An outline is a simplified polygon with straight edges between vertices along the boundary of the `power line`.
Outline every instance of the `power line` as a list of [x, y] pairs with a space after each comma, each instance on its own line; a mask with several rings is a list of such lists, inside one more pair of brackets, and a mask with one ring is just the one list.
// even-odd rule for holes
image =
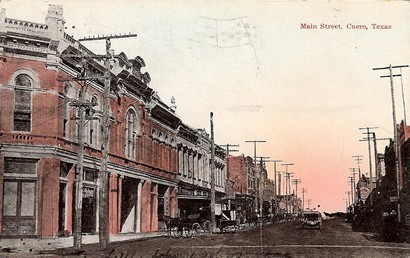
[[[293, 178], [292, 183], [294, 183], [296, 187], [296, 192], [295, 199], [297, 203], [298, 200], [297, 196], [298, 192], [297, 188], [298, 184], [300, 184], [302, 180], [300, 179], [294, 179]], [[297, 205], [298, 212], [299, 214], [299, 208]]]
[[135, 37], [138, 35], [129, 33], [130, 34], [99, 35], [81, 39], [79, 41], [101, 40], [105, 40], [106, 51], [105, 54], [100, 56], [104, 59], [104, 63], [105, 69], [103, 78], [104, 80], [103, 105], [102, 130], [102, 141], [101, 148], [102, 154], [100, 168], [99, 204], [99, 243], [102, 248], [106, 248], [109, 241], [109, 224], [108, 193], [108, 170], [107, 172], [108, 165], [109, 143], [110, 111], [111, 74], [111, 67], [110, 63], [115, 57], [111, 47], [111, 39], [126, 38]]
[[351, 157], [353, 157], [353, 158], [356, 162], [358, 167], [359, 179], [361, 178], [361, 173], [360, 164], [363, 159], [363, 157], [362, 159], [363, 155], [355, 155]]
[[230, 154], [230, 152], [239, 152], [239, 150], [234, 149], [230, 149], [230, 147], [239, 147], [239, 144], [230, 144], [228, 143], [224, 145], [218, 145], [221, 147], [225, 147], [226, 149], [226, 155], [229, 156]]
[[302, 210], [306, 209], [305, 208], [304, 203], [305, 203], [305, 199], [304, 194], [308, 192], [307, 190], [309, 189], [305, 188], [302, 188]]
[[379, 159], [377, 153], [377, 141], [382, 140], [390, 140], [390, 138], [376, 138], [376, 133], [374, 133], [374, 132], [370, 134], [372, 134], [372, 138], [374, 143], [375, 161], [375, 165], [376, 183], [377, 183], [381, 175], [380, 176], [381, 168], [379, 166]]
[[[261, 245], [260, 249], [261, 253], [263, 253], [263, 249], [262, 245], [263, 241], [262, 228], [262, 215], [263, 217], [262, 210], [263, 210], [261, 206], [260, 209], [260, 237]], [[264, 143], [267, 141], [253, 140], [251, 141], [245, 141], [245, 143], [254, 143], [254, 154], [255, 170], [257, 166], [256, 161], [256, 147], [257, 143]], [[261, 198], [262, 198], [262, 196], [258, 197]]]
[[380, 76], [380, 78], [389, 78], [390, 80], [390, 87], [392, 102], [392, 115], [394, 135], [395, 160], [396, 174], [396, 180], [397, 202], [397, 219], [398, 223], [401, 223], [401, 217], [400, 196], [400, 190], [401, 186], [400, 177], [401, 158], [400, 149], [398, 142], [398, 130], [396, 120], [396, 116], [394, 96], [394, 90], [393, 77], [400, 76], [402, 75], [394, 75], [393, 73], [393, 69], [398, 68], [409, 67], [409, 65], [404, 65], [394, 66], [390, 65], [386, 67], [373, 68], [373, 70], [384, 70], [388, 69], [389, 71], [389, 75], [385, 76]]
[[[372, 177], [372, 170], [371, 153], [370, 140], [369, 136], [371, 132], [370, 133], [370, 129], [377, 129], [377, 127], [367, 127], [363, 128], [359, 128], [359, 130], [366, 130], [367, 138], [365, 139], [368, 143], [369, 159], [369, 173], [371, 179]], [[376, 153], [375, 155], [377, 155]]]
[[[290, 175], [294, 173], [292, 173], [288, 172], [288, 166], [291, 166], [295, 164], [291, 163], [284, 163], [286, 164], [281, 164], [282, 166], [286, 166], [285, 175], [286, 179], [285, 183], [286, 197], [286, 212], [289, 213], [289, 207], [288, 207], [290, 187]], [[289, 187], [289, 193], [288, 190], [288, 185]]]
[[[356, 199], [357, 195], [356, 196], [356, 191], [353, 190], [357, 187], [356, 186], [355, 176], [357, 173], [355, 172], [356, 168], [350, 168], [352, 176], [352, 201], [353, 199], [352, 203], [354, 203]], [[360, 181], [360, 176], [359, 179]]]

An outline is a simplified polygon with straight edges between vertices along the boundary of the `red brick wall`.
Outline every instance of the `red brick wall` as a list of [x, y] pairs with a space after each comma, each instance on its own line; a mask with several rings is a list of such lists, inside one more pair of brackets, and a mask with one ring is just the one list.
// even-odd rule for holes
[[226, 160], [227, 160], [228, 164], [227, 165], [227, 178], [235, 182], [233, 188], [235, 193], [245, 194], [247, 191], [247, 181], [246, 164], [244, 156], [228, 156]]
[[[39, 86], [43, 91], [32, 91], [32, 134], [31, 142], [18, 140], [12, 137], [10, 133], [13, 127], [14, 89], [1, 88], [0, 97], [0, 130], [9, 133], [6, 138], [0, 134], [0, 143], [6, 141], [22, 144], [38, 144], [54, 146], [76, 152], [76, 146], [73, 137], [76, 123], [70, 119], [69, 138], [68, 142], [58, 138], [63, 136], [62, 128], [63, 112], [65, 106], [64, 99], [57, 94], [64, 91], [64, 83], [56, 81], [58, 77], [67, 78], [66, 74], [62, 71], [48, 70], [43, 62], [17, 58], [7, 58], [7, 63], [0, 62], [0, 84], [8, 85], [13, 75], [17, 70], [22, 68], [30, 70], [38, 76]], [[146, 114], [145, 108], [140, 101], [123, 95], [119, 100], [115, 98], [110, 100], [112, 112], [116, 117], [110, 128], [110, 161], [118, 164], [137, 168], [147, 173], [155, 174], [168, 179], [174, 179], [177, 172], [176, 149], [163, 144], [153, 143], [151, 132], [153, 128], [174, 138], [173, 132], [150, 120]], [[60, 164], [58, 158], [49, 158], [40, 160], [38, 170], [38, 190], [37, 194], [38, 206], [38, 234], [44, 237], [57, 235], [58, 225], [59, 168]], [[157, 186], [153, 190], [153, 195], [151, 195], [151, 182], [145, 182], [142, 193], [142, 224], [141, 228], [143, 232], [157, 230]], [[125, 164], [125, 143], [126, 113], [131, 105], [135, 108], [140, 125], [136, 148], [136, 160]], [[119, 189], [115, 192], [110, 192], [110, 233], [118, 233], [120, 229], [121, 195], [121, 180], [117, 180], [110, 177], [110, 189]], [[70, 233], [73, 229], [72, 220], [74, 189], [74, 166], [68, 175], [66, 215], [66, 228]], [[99, 158], [101, 153], [91, 148], [86, 147], [85, 155]], [[101, 93], [96, 91], [89, 87], [87, 96], [97, 93], [101, 105], [103, 100]], [[0, 174], [0, 212], [2, 208], [2, 191], [3, 183], [2, 179], [3, 173]], [[175, 191], [175, 196], [171, 210], [176, 211], [177, 200]], [[1, 173], [4, 159], [0, 157], [0, 171]], [[77, 83], [73, 82], [74, 87], [80, 87]], [[71, 111], [74, 118], [75, 110]], [[1, 230], [1, 215], [0, 217], [0, 232]], [[154, 164], [154, 159], [158, 161]]]
[[121, 198], [119, 198], [121, 195], [121, 179], [118, 175], [114, 174], [110, 174], [109, 181], [109, 224], [110, 222], [109, 228], [109, 232], [113, 234], [117, 234], [120, 232], [121, 214]]
[[147, 232], [151, 231], [151, 220], [150, 216], [151, 210], [151, 182], [147, 181], [145, 181], [142, 187], [141, 194], [141, 232]]
[[38, 198], [37, 196], [38, 204], [38, 234], [43, 237], [53, 237], [57, 236], [58, 228], [58, 207], [59, 185], [60, 161], [56, 158], [44, 158], [39, 161], [38, 178]]
[[70, 233], [74, 232], [73, 231], [73, 209], [76, 207], [73, 207], [73, 201], [75, 193], [74, 194], [75, 176], [75, 168], [74, 164], [71, 168], [67, 177], [68, 178], [67, 189], [67, 196], [66, 215], [66, 230]]

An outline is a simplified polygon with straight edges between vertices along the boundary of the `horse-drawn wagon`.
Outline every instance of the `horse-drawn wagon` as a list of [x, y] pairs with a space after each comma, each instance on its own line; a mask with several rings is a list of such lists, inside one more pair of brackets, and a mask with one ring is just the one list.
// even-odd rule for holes
[[199, 235], [203, 234], [208, 235], [212, 232], [211, 222], [208, 219], [203, 217], [200, 213], [195, 214], [190, 214], [184, 218], [180, 218], [176, 217], [175, 218], [165, 215], [164, 214], [164, 219], [168, 232], [169, 236], [174, 237], [190, 237]]

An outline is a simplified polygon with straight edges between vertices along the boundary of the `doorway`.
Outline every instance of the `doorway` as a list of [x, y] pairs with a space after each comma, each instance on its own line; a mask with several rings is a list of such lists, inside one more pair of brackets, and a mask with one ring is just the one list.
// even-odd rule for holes
[[8, 236], [34, 236], [36, 232], [36, 181], [16, 180], [4, 180], [3, 207], [3, 223], [2, 234]]
[[96, 232], [96, 192], [95, 188], [89, 187], [83, 187], [83, 191], [82, 212], [82, 233], [86, 233], [93, 234]]

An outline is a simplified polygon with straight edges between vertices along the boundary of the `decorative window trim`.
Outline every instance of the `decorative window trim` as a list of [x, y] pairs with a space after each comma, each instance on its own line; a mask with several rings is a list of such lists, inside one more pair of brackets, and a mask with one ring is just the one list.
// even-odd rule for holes
[[31, 82], [32, 82], [31, 88], [35, 89], [36, 88], [41, 88], [38, 74], [32, 70], [27, 68], [20, 68], [15, 71], [11, 77], [9, 83], [9, 85], [12, 85], [18, 87], [26, 88], [27, 87], [17, 86], [15, 85], [16, 77], [22, 74], [26, 74], [31, 78]]
[[[14, 92], [13, 123], [12, 122], [13, 127], [12, 130], [18, 132], [32, 132], [32, 124], [33, 120], [32, 115], [33, 109], [32, 107], [33, 103], [32, 96], [31, 92], [33, 88], [35, 88], [36, 83], [36, 79], [38, 80], [36, 76], [32, 71], [25, 69], [19, 69], [14, 73], [12, 77], [13, 79], [12, 84], [15, 88]], [[25, 106], [20, 103], [16, 101], [18, 91], [20, 95], [24, 92], [29, 93], [30, 106], [25, 108]], [[29, 86], [20, 85], [16, 85], [16, 81], [19, 76], [26, 76], [30, 82]]]
[[[137, 143], [136, 143], [140, 130], [138, 122], [139, 122], [138, 115], [138, 114], [135, 108], [131, 106], [127, 109], [125, 117], [125, 132], [124, 137], [125, 141], [124, 148], [125, 155], [127, 158], [135, 160], [137, 157]], [[132, 134], [129, 133], [130, 128], [129, 127], [129, 117], [130, 113], [132, 113], [134, 117], [134, 121], [132, 123]], [[129, 149], [132, 148], [132, 150]]]

